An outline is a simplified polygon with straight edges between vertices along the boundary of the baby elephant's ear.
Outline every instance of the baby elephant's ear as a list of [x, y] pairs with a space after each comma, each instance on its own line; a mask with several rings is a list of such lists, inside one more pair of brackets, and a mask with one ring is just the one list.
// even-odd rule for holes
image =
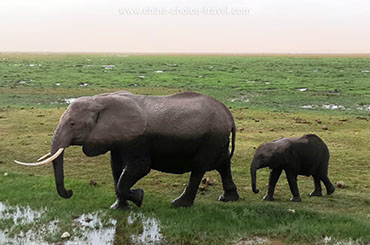
[[143, 110], [136, 101], [126, 96], [120, 96], [114, 95], [110, 96], [96, 96], [95, 101], [103, 107], [98, 113], [95, 126], [92, 131], [86, 143], [83, 147], [84, 153], [89, 156], [94, 156], [105, 153], [113, 147], [116, 146], [123, 146], [128, 145], [139, 137], [144, 133], [147, 123], [146, 116]]
[[290, 144], [281, 144], [277, 147], [273, 149], [273, 155], [272, 160], [270, 166], [270, 168], [282, 168], [284, 167], [292, 161], [291, 157], [292, 150]]

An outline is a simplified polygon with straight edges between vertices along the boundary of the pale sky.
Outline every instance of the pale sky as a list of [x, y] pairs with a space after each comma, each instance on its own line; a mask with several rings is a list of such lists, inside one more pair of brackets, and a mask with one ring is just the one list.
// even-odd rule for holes
[[213, 0], [75, 0], [0, 0], [0, 52], [9, 51], [32, 52], [123, 52], [206, 53], [370, 53], [370, 0]]

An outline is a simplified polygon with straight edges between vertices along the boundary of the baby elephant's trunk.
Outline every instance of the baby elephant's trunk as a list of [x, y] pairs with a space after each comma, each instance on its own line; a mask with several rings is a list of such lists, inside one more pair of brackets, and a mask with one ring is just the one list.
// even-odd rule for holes
[[255, 194], [259, 193], [259, 191], [256, 187], [256, 174], [257, 168], [253, 162], [250, 170], [251, 175], [252, 189]]

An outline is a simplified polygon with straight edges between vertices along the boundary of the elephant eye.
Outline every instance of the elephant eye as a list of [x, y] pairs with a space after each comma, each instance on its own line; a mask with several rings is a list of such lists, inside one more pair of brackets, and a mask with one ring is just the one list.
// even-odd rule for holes
[[70, 125], [73, 126], [76, 124], [73, 122], [71, 122]]

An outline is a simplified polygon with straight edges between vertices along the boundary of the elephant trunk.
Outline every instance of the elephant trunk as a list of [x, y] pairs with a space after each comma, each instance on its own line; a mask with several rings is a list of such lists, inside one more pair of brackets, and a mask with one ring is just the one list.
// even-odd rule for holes
[[253, 161], [251, 167], [250, 171], [251, 175], [252, 189], [255, 194], [259, 193], [259, 191], [256, 187], [256, 177], [257, 167], [255, 161]]
[[[55, 176], [56, 188], [59, 195], [64, 198], [69, 198], [73, 195], [73, 191], [71, 190], [66, 190], [64, 184], [64, 150], [57, 158], [53, 160], [54, 176]], [[63, 136], [59, 124], [57, 128], [55, 131], [52, 142], [51, 147], [51, 154], [53, 154], [59, 150], [57, 149], [69, 147], [69, 143], [67, 143]]]

